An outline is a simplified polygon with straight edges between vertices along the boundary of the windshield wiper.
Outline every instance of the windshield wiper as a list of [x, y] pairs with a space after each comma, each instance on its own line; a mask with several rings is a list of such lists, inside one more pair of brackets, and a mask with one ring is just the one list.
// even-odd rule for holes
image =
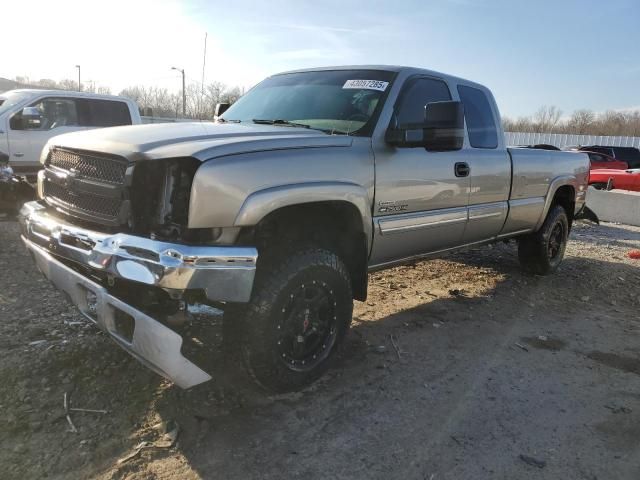
[[311, 126], [307, 124], [292, 122], [287, 120], [281, 119], [252, 119], [253, 123], [257, 124], [278, 125], [295, 127], [306, 128], [311, 128]]
[[253, 123], [260, 124], [275, 125], [280, 126], [295, 127], [311, 129], [319, 131], [326, 133], [330, 135], [336, 134], [343, 135], [348, 135], [349, 132], [345, 132], [340, 130], [334, 129], [330, 129], [315, 127], [313, 127], [307, 124], [292, 122], [287, 120], [281, 119], [252, 119]]
[[241, 123], [241, 120], [231, 119], [227, 119], [220, 117], [217, 120], [218, 122], [223, 123]]

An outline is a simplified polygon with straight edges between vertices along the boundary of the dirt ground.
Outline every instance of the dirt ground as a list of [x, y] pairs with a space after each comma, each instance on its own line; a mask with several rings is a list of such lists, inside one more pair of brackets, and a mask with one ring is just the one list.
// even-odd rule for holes
[[[640, 247], [640, 228], [609, 224], [598, 227], [580, 223], [575, 229], [561, 270], [551, 277], [526, 276], [519, 270], [515, 246], [500, 244], [372, 274], [369, 301], [357, 304], [353, 324], [343, 351], [326, 377], [301, 393], [269, 397], [254, 386], [236, 363], [223, 355], [220, 346], [220, 317], [200, 312], [187, 332], [189, 348], [216, 380], [185, 392], [169, 384], [121, 351], [111, 340], [78, 315], [37, 272], [19, 241], [16, 222], [0, 222], [0, 477], [4, 479], [217, 479], [530, 479], [640, 479], [640, 261], [627, 258], [628, 250]], [[163, 440], [163, 431], [175, 431], [179, 428], [177, 441], [171, 448], [147, 448], [126, 462], [117, 463], [143, 441]], [[70, 433], [63, 406], [65, 391], [73, 408], [104, 409], [109, 413], [70, 412], [78, 433]]]

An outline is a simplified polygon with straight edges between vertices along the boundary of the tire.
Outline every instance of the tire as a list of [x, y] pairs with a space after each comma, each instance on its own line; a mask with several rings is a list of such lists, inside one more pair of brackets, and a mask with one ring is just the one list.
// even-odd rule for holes
[[353, 303], [351, 281], [347, 268], [336, 254], [324, 249], [311, 247], [263, 260], [263, 264], [259, 265], [251, 301], [245, 308], [241, 346], [243, 361], [250, 375], [265, 389], [275, 392], [285, 392], [299, 390], [316, 380], [326, 371], [350, 324], [353, 310]]
[[222, 349], [226, 355], [235, 359], [240, 360], [239, 353], [242, 340], [242, 335], [244, 322], [244, 318], [246, 314], [246, 305], [238, 304], [228, 304], [224, 310], [222, 321]]
[[569, 224], [567, 214], [564, 208], [559, 205], [554, 205], [550, 210], [540, 230], [524, 237], [519, 240], [518, 255], [520, 263], [524, 270], [537, 275], [547, 275], [553, 273], [559, 266], [563, 258], [566, 248], [569, 230]]

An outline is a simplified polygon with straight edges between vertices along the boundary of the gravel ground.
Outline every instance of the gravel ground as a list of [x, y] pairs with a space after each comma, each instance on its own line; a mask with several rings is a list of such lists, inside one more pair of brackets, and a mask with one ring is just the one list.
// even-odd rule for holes
[[[514, 245], [501, 244], [372, 274], [369, 301], [357, 304], [352, 328], [343, 351], [328, 375], [301, 393], [269, 397], [256, 388], [232, 359], [225, 358], [220, 348], [220, 318], [201, 309], [186, 332], [190, 349], [216, 380], [185, 392], [172, 386], [133, 360], [76, 313], [38, 273], [19, 242], [17, 224], [7, 221], [0, 223], [0, 460], [3, 479], [67, 478], [134, 479], [284, 478], [325, 479], [640, 479], [640, 262], [627, 257], [628, 250], [640, 247], [640, 228], [609, 224], [598, 227], [582, 224], [575, 227], [561, 271], [547, 278], [521, 274]], [[117, 463], [141, 442], [166, 439], [161, 432], [174, 431], [179, 426], [178, 442], [169, 448], [147, 448], [126, 462]], [[71, 412], [78, 433], [70, 432], [62, 404], [66, 392], [73, 408], [106, 409], [108, 413]]]

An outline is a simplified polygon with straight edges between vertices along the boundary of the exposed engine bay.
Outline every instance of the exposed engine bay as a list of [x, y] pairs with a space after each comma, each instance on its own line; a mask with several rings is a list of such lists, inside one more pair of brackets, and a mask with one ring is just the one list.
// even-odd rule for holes
[[205, 245], [216, 240], [220, 235], [220, 229], [188, 229], [188, 218], [191, 187], [195, 173], [201, 162], [193, 158], [178, 158], [162, 160], [143, 160], [132, 163], [121, 157], [85, 151], [54, 148], [48, 156], [42, 181], [42, 192], [44, 200], [60, 214], [86, 226], [101, 231], [130, 233], [158, 240], [200, 245]]
[[143, 161], [136, 164], [133, 170], [133, 176], [129, 193], [131, 207], [128, 225], [133, 233], [150, 236], [151, 238], [166, 241], [175, 241], [199, 244], [215, 240], [215, 229], [188, 229], [188, 216], [191, 187], [194, 175], [201, 162], [194, 159], [187, 158], [156, 161]]

